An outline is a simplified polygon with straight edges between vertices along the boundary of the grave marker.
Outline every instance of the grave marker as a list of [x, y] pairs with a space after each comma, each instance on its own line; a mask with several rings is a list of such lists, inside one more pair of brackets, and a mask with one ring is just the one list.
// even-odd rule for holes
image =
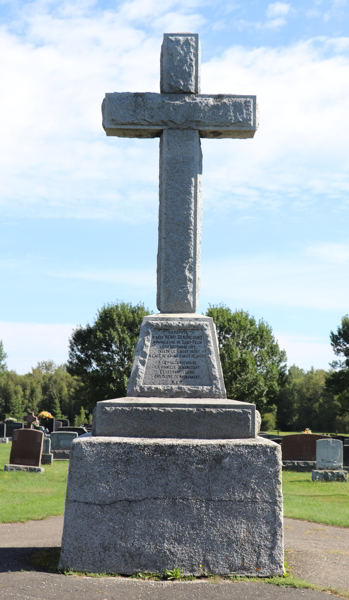
[[226, 399], [215, 328], [212, 319], [195, 314], [199, 303], [200, 271], [200, 246], [202, 203], [201, 182], [202, 161], [200, 138], [252, 138], [257, 128], [256, 96], [199, 95], [199, 46], [197, 34], [165, 34], [161, 54], [161, 94], [107, 94], [103, 103], [103, 125], [107, 134], [123, 137], [160, 137], [159, 237], [157, 271], [157, 304], [160, 314], [147, 316], [143, 321], [129, 385], [127, 397], [97, 403], [92, 437], [77, 439], [72, 446], [60, 568], [85, 571], [133, 573], [178, 568], [184, 573], [200, 575], [202, 563], [211, 572], [223, 575], [282, 575], [284, 571], [281, 478], [281, 450], [277, 444], [257, 437], [259, 417], [254, 405]]

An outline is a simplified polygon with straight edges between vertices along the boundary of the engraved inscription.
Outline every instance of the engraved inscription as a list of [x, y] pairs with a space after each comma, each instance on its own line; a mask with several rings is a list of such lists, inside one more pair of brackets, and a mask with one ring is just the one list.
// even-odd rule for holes
[[204, 331], [197, 329], [157, 329], [152, 332], [152, 339], [144, 377], [143, 381], [143, 385], [173, 385], [196, 386], [208, 386], [212, 385], [210, 378], [205, 349], [204, 336]]

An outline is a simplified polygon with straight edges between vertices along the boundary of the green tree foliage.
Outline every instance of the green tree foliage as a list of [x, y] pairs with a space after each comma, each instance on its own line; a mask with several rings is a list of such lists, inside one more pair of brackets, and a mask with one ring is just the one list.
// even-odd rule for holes
[[228, 397], [236, 400], [255, 403], [259, 411], [263, 414], [270, 408], [277, 403], [280, 388], [285, 378], [286, 370], [286, 352], [281, 350], [272, 333], [271, 327], [261, 319], [258, 323], [248, 312], [241, 310], [232, 312], [227, 306], [211, 306], [207, 312], [208, 316], [212, 317], [216, 325], [224, 380]]
[[349, 413], [349, 316], [345, 315], [341, 320], [341, 325], [337, 328], [337, 332], [335, 333], [331, 331], [330, 335], [331, 345], [334, 352], [340, 359], [332, 362], [331, 364], [332, 370], [327, 379], [327, 388], [332, 394], [336, 395], [341, 407], [341, 411], [342, 415]]
[[6, 371], [7, 370], [7, 366], [6, 361], [7, 355], [4, 350], [3, 342], [0, 339], [0, 375]]
[[86, 327], [78, 327], [73, 333], [69, 343], [69, 358], [67, 369], [70, 374], [81, 378], [83, 386], [79, 392], [79, 396], [82, 404], [92, 411], [98, 401], [125, 396], [127, 391], [128, 378], [130, 374], [142, 320], [150, 312], [141, 304], [134, 306], [128, 303], [107, 304], [99, 311], [93, 325], [86, 324]]
[[57, 366], [51, 361], [37, 364], [39, 365], [26, 375], [19, 375], [13, 371], [6, 371], [0, 379], [0, 419], [10, 416], [21, 420], [28, 410], [32, 410], [36, 415], [44, 409], [58, 418], [65, 414], [72, 422], [75, 414], [79, 412], [80, 406], [79, 402], [76, 398], [78, 390], [81, 384], [78, 378], [69, 374], [64, 365]]
[[288, 371], [287, 380], [285, 386], [281, 389], [277, 409], [277, 425], [280, 430], [289, 431], [293, 431], [305, 430], [307, 427], [315, 431], [326, 432], [336, 431], [336, 422], [340, 409], [340, 404], [334, 395], [330, 393], [326, 385], [328, 376], [327, 372], [321, 369], [317, 370], [311, 368], [308, 372], [293, 365]]

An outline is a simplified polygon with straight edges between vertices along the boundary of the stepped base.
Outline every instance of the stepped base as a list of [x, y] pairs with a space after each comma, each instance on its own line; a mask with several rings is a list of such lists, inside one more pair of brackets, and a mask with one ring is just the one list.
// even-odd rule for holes
[[223, 399], [170, 399], [128, 397], [98, 402], [95, 416], [94, 435], [99, 436], [137, 437], [146, 438], [225, 439], [255, 438], [258, 433], [260, 424], [260, 416], [254, 404], [245, 403]]

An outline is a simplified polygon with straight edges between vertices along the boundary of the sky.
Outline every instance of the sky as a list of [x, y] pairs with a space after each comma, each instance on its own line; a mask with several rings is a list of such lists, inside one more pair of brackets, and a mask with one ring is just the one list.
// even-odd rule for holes
[[60, 365], [68, 359], [68, 342], [74, 328], [93, 322], [101, 306], [113, 302], [142, 302], [155, 313], [158, 200], [158, 140], [107, 138], [101, 124], [101, 103], [106, 92], [159, 92], [159, 58], [163, 32], [199, 32], [201, 47], [201, 93], [256, 94], [260, 110], [260, 127], [253, 139], [203, 140], [204, 206], [200, 310], [203, 314], [211, 303], [247, 311], [258, 320], [267, 321], [280, 345], [287, 352], [289, 365], [327, 369], [334, 358], [329, 338], [349, 309], [349, 250], [348, 227], [349, 205], [349, 26], [349, 6], [346, 0], [308, 0], [287, 2], [207, 0], [132, 0], [128, 1], [58, 0], [0, 0], [1, 109], [0, 165], [0, 339], [8, 356], [7, 367], [25, 374], [40, 361], [53, 360]]

